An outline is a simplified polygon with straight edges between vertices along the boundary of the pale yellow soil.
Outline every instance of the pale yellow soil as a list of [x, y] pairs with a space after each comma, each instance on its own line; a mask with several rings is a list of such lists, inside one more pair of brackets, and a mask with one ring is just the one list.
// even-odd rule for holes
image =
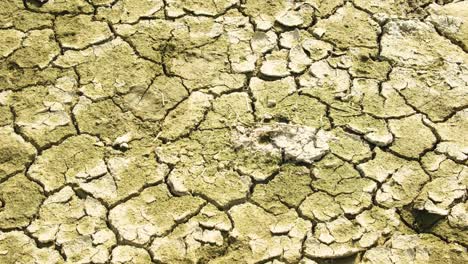
[[447, 0], [1, 0], [0, 5], [0, 264], [41, 264], [76, 263], [144, 264], [148, 263], [273, 264], [291, 263], [312, 264], [468, 264], [468, 1]]

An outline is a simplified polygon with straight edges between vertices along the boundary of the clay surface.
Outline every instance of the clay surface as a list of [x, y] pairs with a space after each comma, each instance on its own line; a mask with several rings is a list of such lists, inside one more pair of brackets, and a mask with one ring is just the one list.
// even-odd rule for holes
[[1, 0], [0, 5], [0, 264], [161, 264], [258, 264], [401, 264], [468, 264], [468, 0], [19, 0]]

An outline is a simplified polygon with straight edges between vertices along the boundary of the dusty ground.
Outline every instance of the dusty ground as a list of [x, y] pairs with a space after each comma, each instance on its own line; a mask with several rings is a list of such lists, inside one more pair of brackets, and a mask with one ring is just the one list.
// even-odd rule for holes
[[300, 0], [1, 0], [0, 9], [0, 263], [52, 264], [57, 263], [294, 263], [457, 264], [468, 263], [468, 166], [468, 1], [437, 0]]

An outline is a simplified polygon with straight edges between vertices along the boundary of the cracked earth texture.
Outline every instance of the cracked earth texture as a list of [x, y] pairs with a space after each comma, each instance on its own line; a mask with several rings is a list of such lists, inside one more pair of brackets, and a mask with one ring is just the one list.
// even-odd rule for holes
[[1, 0], [0, 5], [0, 264], [108, 263], [113, 264], [180, 263], [347, 264], [468, 264], [468, 1], [423, 0]]

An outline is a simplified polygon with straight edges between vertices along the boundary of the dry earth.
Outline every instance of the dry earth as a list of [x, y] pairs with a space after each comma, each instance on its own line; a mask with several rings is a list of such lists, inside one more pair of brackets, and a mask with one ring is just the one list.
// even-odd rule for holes
[[0, 264], [115, 263], [239, 263], [436, 264], [468, 264], [468, 158], [468, 1], [441, 0], [9, 0], [0, 0]]

